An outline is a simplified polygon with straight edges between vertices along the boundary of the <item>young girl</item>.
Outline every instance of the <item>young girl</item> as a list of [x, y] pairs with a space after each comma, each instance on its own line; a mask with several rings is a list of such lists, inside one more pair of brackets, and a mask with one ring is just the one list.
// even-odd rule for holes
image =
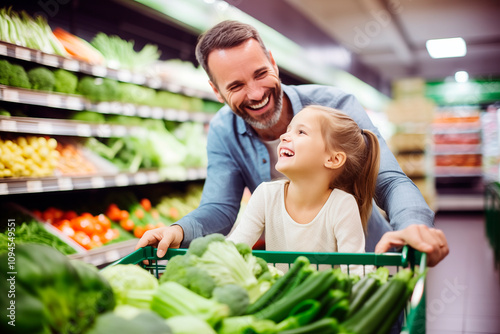
[[327, 107], [312, 105], [305, 108], [295, 115], [288, 127], [287, 132], [281, 135], [278, 147], [278, 161], [275, 168], [289, 179], [261, 183], [253, 193], [238, 225], [228, 239], [237, 243], [244, 242], [252, 246], [258, 240], [265, 228], [266, 250], [276, 251], [364, 253], [367, 222], [371, 211], [379, 165], [379, 144], [375, 134], [367, 130], [363, 130], [348, 116], [340, 111]]

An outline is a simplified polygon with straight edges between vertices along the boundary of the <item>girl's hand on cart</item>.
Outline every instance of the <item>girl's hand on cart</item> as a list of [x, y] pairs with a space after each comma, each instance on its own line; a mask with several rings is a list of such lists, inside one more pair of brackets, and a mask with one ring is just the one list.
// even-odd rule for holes
[[173, 226], [162, 227], [146, 231], [137, 244], [135, 248], [136, 250], [149, 245], [153, 246], [157, 248], [157, 256], [160, 258], [164, 256], [169, 248], [179, 248], [182, 241], [184, 237], [184, 233], [182, 228], [178, 225], [171, 225]]
[[382, 253], [386, 252], [393, 247], [401, 247], [406, 244], [421, 252], [427, 253], [427, 265], [431, 267], [436, 265], [449, 254], [448, 244], [445, 235], [441, 230], [418, 224], [413, 224], [402, 230], [389, 232], [384, 234], [378, 243], [375, 249], [375, 253]]

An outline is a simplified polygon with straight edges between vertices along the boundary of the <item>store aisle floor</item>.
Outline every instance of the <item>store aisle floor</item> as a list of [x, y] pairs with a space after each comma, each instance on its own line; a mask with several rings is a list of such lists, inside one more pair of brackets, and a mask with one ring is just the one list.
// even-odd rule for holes
[[463, 213], [437, 213], [436, 218], [436, 227], [442, 229], [447, 237], [450, 248], [450, 253], [437, 267], [431, 268], [428, 274], [427, 287], [427, 334], [459, 334], [500, 333], [500, 281], [499, 272], [495, 270], [493, 253], [485, 233], [484, 215], [480, 213]]

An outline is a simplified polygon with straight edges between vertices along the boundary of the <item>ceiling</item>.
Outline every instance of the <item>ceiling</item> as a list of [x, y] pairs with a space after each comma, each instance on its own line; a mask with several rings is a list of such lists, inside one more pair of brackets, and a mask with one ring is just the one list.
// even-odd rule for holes
[[[293, 0], [271, 1], [272, 5], [261, 6], [253, 5], [246, 1], [233, 0], [238, 7], [308, 48], [315, 48], [326, 51], [331, 43], [330, 53], [336, 47], [336, 52], [331, 54], [331, 61], [349, 70], [349, 65], [345, 63], [345, 59], [358, 61], [368, 69], [374, 71], [382, 80], [390, 82], [396, 79], [413, 76], [422, 77], [428, 81], [442, 80], [454, 75], [457, 70], [466, 70], [471, 78], [489, 79], [500, 78], [500, 0], [369, 0]], [[431, 59], [425, 47], [427, 39], [461, 37], [467, 42], [467, 56], [459, 58]], [[302, 20], [307, 21], [316, 31], [304, 27]], [[327, 36], [321, 40], [318, 39], [318, 32]], [[298, 30], [311, 32], [308, 36]], [[272, 12], [263, 13], [271, 8]], [[265, 1], [256, 1], [261, 5]], [[339, 47], [345, 51], [339, 53]]]

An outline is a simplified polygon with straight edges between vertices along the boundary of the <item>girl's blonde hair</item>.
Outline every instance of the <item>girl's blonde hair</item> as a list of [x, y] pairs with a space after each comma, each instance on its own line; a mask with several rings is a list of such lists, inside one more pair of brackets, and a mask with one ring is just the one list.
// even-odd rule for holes
[[364, 230], [367, 231], [367, 223], [372, 210], [372, 201], [375, 195], [376, 180], [378, 175], [380, 160], [380, 151], [379, 142], [376, 135], [371, 131], [361, 129], [353, 119], [341, 111], [331, 108], [322, 106], [313, 105], [306, 107], [319, 111], [324, 120], [320, 122], [321, 130], [327, 151], [340, 151], [346, 153], [346, 160], [340, 172], [330, 185], [332, 189], [340, 189], [353, 195], [357, 201]]

